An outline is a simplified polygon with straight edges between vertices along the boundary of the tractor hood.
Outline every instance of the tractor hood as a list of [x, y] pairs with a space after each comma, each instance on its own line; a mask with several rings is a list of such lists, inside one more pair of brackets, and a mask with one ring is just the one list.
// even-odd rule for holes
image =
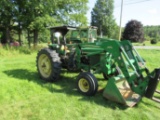
[[89, 56], [89, 55], [98, 54], [105, 52], [104, 48], [97, 46], [95, 44], [92, 44], [88, 45], [83, 45], [82, 44], [81, 49], [83, 53], [84, 54], [85, 54]]

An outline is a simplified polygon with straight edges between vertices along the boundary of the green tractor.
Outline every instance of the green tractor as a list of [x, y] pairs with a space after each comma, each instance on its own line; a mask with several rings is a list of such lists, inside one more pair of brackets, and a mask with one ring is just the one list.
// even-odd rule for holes
[[107, 85], [103, 90], [103, 96], [108, 99], [129, 106], [133, 106], [144, 96], [152, 99], [160, 78], [160, 69], [155, 69], [152, 73], [146, 68], [144, 60], [140, 56], [129, 41], [126, 40], [122, 41], [115, 40], [103, 38], [97, 38], [97, 28], [92, 26], [83, 28], [74, 27], [70, 26], [60, 26], [56, 27], [50, 27], [51, 35], [51, 44], [46, 48], [41, 49], [38, 53], [36, 63], [37, 61], [37, 69], [40, 76], [43, 80], [53, 82], [58, 81], [61, 73], [61, 68], [66, 69], [69, 71], [75, 71], [80, 73], [77, 77], [77, 88], [79, 92], [85, 95], [90, 96], [95, 95], [98, 90], [98, 81], [95, 76], [95, 74], [102, 74], [107, 81]]

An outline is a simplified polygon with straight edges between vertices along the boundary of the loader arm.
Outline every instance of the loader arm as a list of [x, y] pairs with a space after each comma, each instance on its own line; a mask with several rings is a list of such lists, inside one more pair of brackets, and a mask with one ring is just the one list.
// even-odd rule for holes
[[[133, 47], [129, 41], [122, 41], [120, 42], [115, 40], [111, 40], [113, 41], [100, 42], [96, 44], [99, 45], [105, 49], [108, 52], [114, 56], [112, 58], [116, 65], [117, 66], [121, 69], [122, 74], [117, 76], [113, 77], [110, 78], [104, 91], [104, 96], [108, 99], [131, 106], [132, 106], [137, 103], [140, 99], [140, 98], [146, 94], [146, 89], [148, 88], [150, 79], [154, 72], [152, 72], [150, 73], [146, 67], [143, 60], [139, 55], [138, 53]], [[141, 62], [142, 66], [138, 64]], [[155, 78], [158, 79], [158, 78], [159, 77]], [[151, 83], [153, 81], [152, 79]]]

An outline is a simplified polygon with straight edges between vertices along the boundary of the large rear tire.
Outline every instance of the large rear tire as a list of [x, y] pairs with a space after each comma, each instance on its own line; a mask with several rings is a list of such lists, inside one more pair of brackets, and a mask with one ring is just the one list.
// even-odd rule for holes
[[78, 91], [84, 95], [91, 96], [95, 95], [98, 89], [98, 84], [97, 80], [94, 75], [88, 72], [82, 72], [82, 74], [81, 72], [77, 78], [77, 87]]
[[41, 78], [46, 81], [53, 82], [57, 81], [59, 78], [61, 70], [61, 63], [60, 58], [56, 52], [57, 51], [52, 50], [48, 48], [44, 48], [40, 50], [37, 55], [36, 63], [38, 72]]

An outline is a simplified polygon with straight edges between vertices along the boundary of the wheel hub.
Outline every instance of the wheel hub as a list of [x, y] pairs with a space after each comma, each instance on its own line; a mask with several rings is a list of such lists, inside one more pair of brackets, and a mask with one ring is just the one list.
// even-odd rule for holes
[[39, 65], [39, 69], [41, 73], [44, 77], [49, 77], [51, 73], [51, 63], [47, 55], [44, 54], [40, 56], [38, 64]]
[[89, 90], [89, 84], [87, 80], [83, 78], [82, 77], [79, 81], [79, 89], [80, 87], [81, 91], [86, 92]]

